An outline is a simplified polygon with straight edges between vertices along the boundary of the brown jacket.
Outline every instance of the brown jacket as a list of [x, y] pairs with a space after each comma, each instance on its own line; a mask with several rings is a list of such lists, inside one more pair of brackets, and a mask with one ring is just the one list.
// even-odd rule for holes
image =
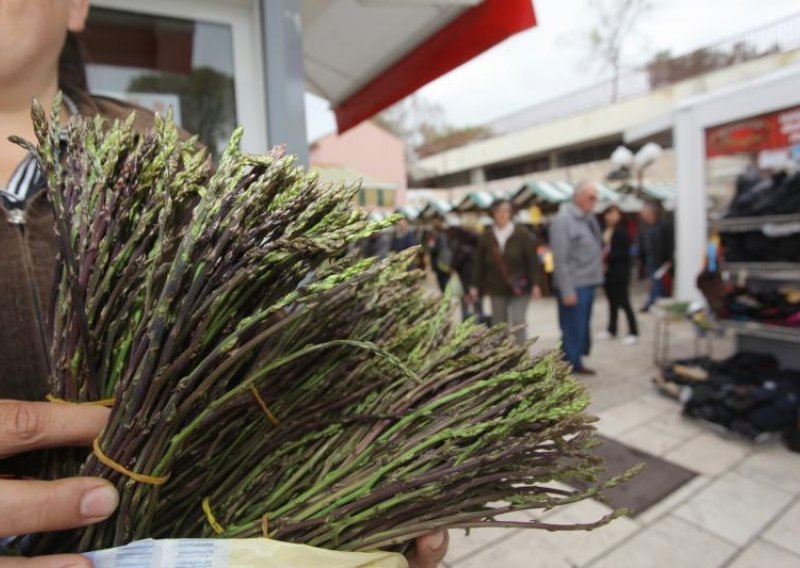
[[[534, 238], [526, 228], [516, 225], [501, 254], [511, 282], [520, 286], [526, 294], [530, 293], [534, 285], [542, 286], [544, 279], [544, 274], [537, 255]], [[495, 252], [495, 238], [491, 228], [487, 228], [480, 237], [476, 253], [473, 272], [473, 286], [479, 289], [481, 294], [497, 296], [513, 296], [512, 289], [498, 263], [498, 256]]]
[[[26, 204], [23, 216], [14, 215], [0, 203], [0, 315], [0, 398], [13, 398], [25, 400], [43, 400], [47, 392], [47, 379], [49, 371], [49, 351], [52, 337], [52, 316], [55, 298], [55, 276], [58, 245], [54, 230], [54, 216], [46, 191], [42, 190], [33, 195]], [[153, 125], [153, 116], [149, 111], [104, 98], [96, 97], [80, 109], [84, 116], [102, 115], [114, 119], [123, 119], [136, 109], [135, 127], [142, 132]]]

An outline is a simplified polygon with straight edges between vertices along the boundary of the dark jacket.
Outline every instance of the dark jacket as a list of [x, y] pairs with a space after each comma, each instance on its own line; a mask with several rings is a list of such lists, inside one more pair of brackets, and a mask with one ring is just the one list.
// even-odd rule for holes
[[[27, 400], [43, 400], [46, 395], [50, 345], [52, 340], [52, 315], [55, 296], [55, 278], [58, 244], [54, 229], [54, 216], [46, 191], [42, 188], [28, 199], [22, 219], [14, 219], [0, 202], [0, 289], [0, 397]], [[114, 119], [124, 119], [133, 110], [137, 110], [135, 127], [142, 131], [153, 125], [153, 118], [150, 112], [100, 97], [91, 99], [91, 105], [82, 105], [81, 113], [86, 116], [102, 115]]]
[[627, 282], [630, 278], [632, 266], [632, 260], [630, 252], [631, 246], [631, 240], [627, 229], [620, 223], [613, 231], [605, 259], [606, 263], [606, 281], [612, 281], [616, 282], [620, 281]]
[[665, 263], [673, 261], [674, 249], [674, 234], [671, 225], [663, 220], [660, 220], [653, 224], [646, 224], [642, 226], [640, 234], [641, 250], [646, 266], [649, 266], [652, 270], [656, 270]]
[[[534, 239], [530, 232], [523, 227], [517, 225], [506, 243], [502, 256], [512, 283], [518, 283], [526, 294], [530, 293], [534, 285], [543, 286], [544, 274], [539, 262]], [[482, 294], [498, 296], [513, 296], [512, 288], [506, 280], [498, 263], [497, 256], [494, 250], [495, 237], [491, 228], [487, 228], [480, 237], [473, 267], [472, 286], [476, 287]]]

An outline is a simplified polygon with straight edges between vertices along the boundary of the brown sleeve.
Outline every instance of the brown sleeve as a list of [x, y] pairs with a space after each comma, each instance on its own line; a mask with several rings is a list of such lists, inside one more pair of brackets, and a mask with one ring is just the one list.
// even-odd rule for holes
[[529, 281], [535, 286], [543, 287], [546, 280], [546, 276], [538, 256], [535, 239], [529, 231], [525, 230], [526, 254]]

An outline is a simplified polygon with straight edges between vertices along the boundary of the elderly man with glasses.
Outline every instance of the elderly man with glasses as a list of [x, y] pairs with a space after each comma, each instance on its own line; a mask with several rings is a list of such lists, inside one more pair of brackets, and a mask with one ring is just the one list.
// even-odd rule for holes
[[602, 253], [602, 237], [599, 224], [593, 213], [598, 197], [598, 191], [595, 182], [583, 181], [576, 186], [572, 201], [564, 204], [552, 222], [550, 230], [550, 241], [554, 259], [554, 285], [557, 293], [559, 321], [562, 332], [562, 344], [566, 359], [570, 362], [575, 373], [583, 375], [594, 375], [595, 371], [583, 366], [582, 356], [588, 355], [591, 341], [590, 324], [595, 288], [603, 283]]

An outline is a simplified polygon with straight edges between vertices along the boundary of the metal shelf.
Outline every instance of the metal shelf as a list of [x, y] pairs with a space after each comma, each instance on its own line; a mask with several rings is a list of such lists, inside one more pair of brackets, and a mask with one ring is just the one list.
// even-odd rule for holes
[[728, 233], [737, 232], [748, 232], [761, 231], [764, 226], [768, 224], [777, 224], [800, 223], [800, 214], [785, 214], [783, 215], [773, 215], [753, 217], [730, 218], [711, 221], [716, 224], [719, 231]]
[[724, 328], [733, 330], [740, 334], [772, 340], [796, 343], [800, 343], [800, 329], [795, 328], [764, 324], [752, 321], [720, 320], [719, 324]]
[[767, 280], [794, 281], [800, 281], [800, 263], [792, 262], [727, 262], [722, 265], [723, 270], [733, 274], [745, 274], [750, 277]]

